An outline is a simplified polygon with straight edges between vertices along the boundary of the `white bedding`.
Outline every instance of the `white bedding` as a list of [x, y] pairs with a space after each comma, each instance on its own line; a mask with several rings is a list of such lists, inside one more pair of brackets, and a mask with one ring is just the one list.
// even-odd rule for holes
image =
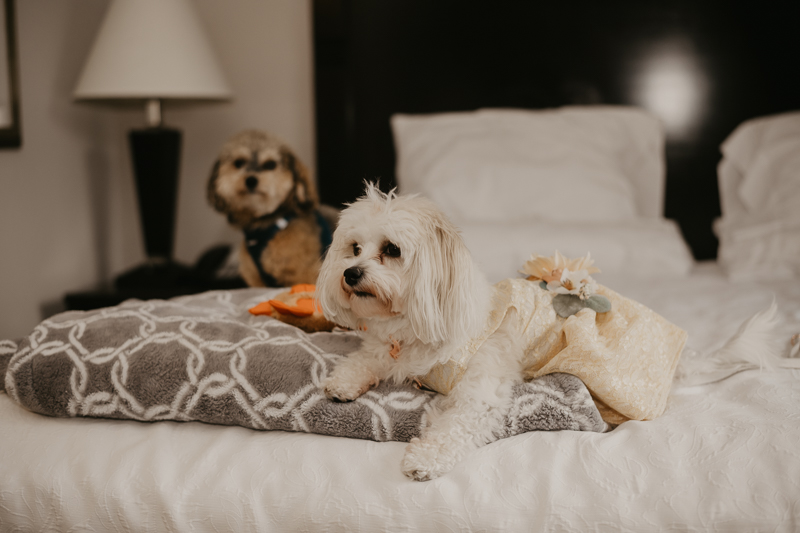
[[[265, 432], [192, 423], [159, 422], [150, 424], [127, 421], [47, 418], [25, 411], [0, 394], [0, 531], [364, 531], [559, 530], [582, 531], [797, 531], [800, 526], [800, 370], [751, 371], [708, 385], [674, 390], [665, 415], [651, 422], [627, 422], [609, 433], [567, 432], [536, 432], [503, 439], [477, 451], [440, 479], [423, 483], [407, 480], [398, 469], [405, 444], [394, 442], [379, 443], [299, 433]], [[796, 284], [731, 284], [714, 266], [702, 265], [687, 278], [642, 281], [598, 275], [597, 280], [649, 306], [690, 332], [689, 346], [701, 350], [711, 349], [732, 334], [745, 317], [769, 305], [774, 293], [785, 321], [778, 334], [788, 351], [790, 335], [800, 332], [800, 286]]]

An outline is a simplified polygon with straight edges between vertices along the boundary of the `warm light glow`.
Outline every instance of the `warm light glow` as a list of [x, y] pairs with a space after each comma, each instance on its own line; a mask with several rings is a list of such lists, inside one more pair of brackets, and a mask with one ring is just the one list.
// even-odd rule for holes
[[699, 65], [697, 56], [690, 44], [682, 40], [670, 40], [658, 46], [642, 57], [634, 87], [634, 97], [637, 103], [663, 120], [667, 137], [682, 138], [690, 136], [702, 118], [706, 104], [707, 80]]

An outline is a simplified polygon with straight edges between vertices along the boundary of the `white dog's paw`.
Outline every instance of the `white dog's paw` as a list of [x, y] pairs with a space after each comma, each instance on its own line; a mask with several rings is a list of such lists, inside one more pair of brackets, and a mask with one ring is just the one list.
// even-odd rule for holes
[[456, 462], [455, 457], [439, 444], [414, 438], [410, 442], [406, 449], [401, 468], [405, 476], [417, 481], [428, 481], [439, 477], [451, 471]]
[[378, 384], [378, 379], [373, 377], [367, 381], [363, 380], [355, 381], [347, 379], [343, 379], [342, 376], [333, 375], [322, 381], [322, 388], [327, 398], [335, 401], [344, 402], [354, 400]]

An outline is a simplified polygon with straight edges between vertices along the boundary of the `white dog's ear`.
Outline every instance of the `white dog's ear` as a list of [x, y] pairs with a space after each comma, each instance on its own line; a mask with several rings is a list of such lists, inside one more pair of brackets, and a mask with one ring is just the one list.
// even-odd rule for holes
[[481, 291], [485, 290], [483, 279], [477, 270], [466, 246], [454, 226], [442, 216], [435, 216], [432, 231], [422, 238], [416, 251], [410, 274], [411, 280], [407, 310], [407, 315], [416, 336], [426, 343], [461, 340], [476, 334], [475, 327], [482, 327], [483, 313]]
[[322, 264], [316, 283], [315, 297], [322, 307], [324, 316], [335, 324], [352, 329], [357, 328], [357, 322], [351, 310], [343, 306], [340, 299], [341, 290], [340, 285], [343, 268], [340, 262], [342, 246], [342, 237], [334, 233], [333, 241]]

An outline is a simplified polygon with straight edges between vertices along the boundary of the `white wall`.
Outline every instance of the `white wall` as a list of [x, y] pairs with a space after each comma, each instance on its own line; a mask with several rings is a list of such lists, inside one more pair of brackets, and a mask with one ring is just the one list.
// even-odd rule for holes
[[[127, 143], [127, 130], [144, 125], [142, 109], [72, 102], [71, 94], [107, 5], [107, 0], [20, 0], [16, 1], [22, 113], [23, 148], [0, 152], [0, 339], [24, 336], [47, 314], [58, 309], [65, 293], [107, 285], [114, 276], [143, 261], [144, 254]], [[310, 0], [196, 0], [196, 5], [236, 97], [227, 103], [169, 105], [164, 106], [165, 123], [184, 131], [175, 254], [177, 260], [191, 264], [209, 246], [222, 242], [235, 242], [240, 237], [205, 202], [205, 183], [218, 149], [227, 138], [243, 128], [264, 128], [284, 138], [310, 167], [314, 169], [313, 86]]]

